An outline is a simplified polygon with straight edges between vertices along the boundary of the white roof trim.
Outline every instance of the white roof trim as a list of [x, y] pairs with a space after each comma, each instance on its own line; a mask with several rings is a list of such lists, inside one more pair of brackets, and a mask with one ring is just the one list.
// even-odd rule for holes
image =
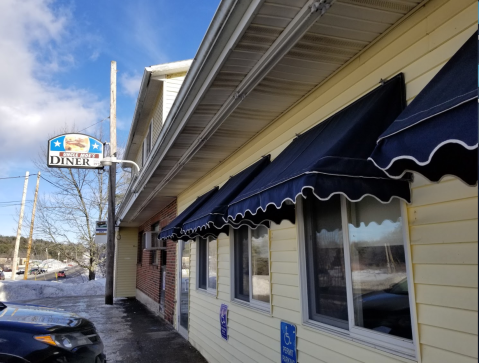
[[150, 72], [152, 78], [157, 78], [155, 77], [159, 76], [183, 72], [187, 72], [194, 60], [190, 59], [186, 60], [168, 63], [146, 67], [144, 71]]

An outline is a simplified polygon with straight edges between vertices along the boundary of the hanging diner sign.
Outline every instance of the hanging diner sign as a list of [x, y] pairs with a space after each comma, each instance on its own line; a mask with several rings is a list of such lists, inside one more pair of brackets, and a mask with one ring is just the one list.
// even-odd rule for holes
[[65, 134], [54, 137], [48, 141], [48, 155], [47, 166], [55, 168], [102, 168], [100, 162], [103, 158], [103, 143], [95, 138], [82, 134]]

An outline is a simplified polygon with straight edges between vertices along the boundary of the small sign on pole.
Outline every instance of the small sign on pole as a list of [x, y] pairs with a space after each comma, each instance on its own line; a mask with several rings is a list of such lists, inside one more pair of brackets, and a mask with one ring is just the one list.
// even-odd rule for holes
[[103, 244], [107, 242], [107, 221], [96, 221], [95, 232], [95, 243], [99, 244]]
[[106, 235], [107, 233], [107, 221], [96, 221], [96, 225], [95, 234], [98, 235]]
[[104, 147], [102, 142], [90, 136], [82, 134], [64, 134], [54, 137], [48, 141], [48, 155], [47, 166], [53, 168], [77, 168], [94, 169], [103, 168], [100, 162], [104, 157], [103, 152]]
[[221, 335], [223, 339], [228, 340], [227, 325], [227, 316], [228, 306], [225, 304], [221, 304], [220, 313], [220, 321], [221, 331]]
[[296, 325], [281, 321], [281, 363], [297, 363], [296, 335]]

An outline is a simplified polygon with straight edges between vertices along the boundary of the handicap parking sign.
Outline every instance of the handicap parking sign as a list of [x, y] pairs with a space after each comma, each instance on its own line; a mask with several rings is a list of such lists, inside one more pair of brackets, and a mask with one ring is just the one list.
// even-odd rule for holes
[[296, 338], [296, 326], [292, 324], [285, 322], [281, 321], [281, 363], [297, 363]]
[[221, 304], [220, 313], [220, 319], [221, 335], [223, 339], [228, 340], [227, 325], [227, 312], [228, 306], [225, 304]]

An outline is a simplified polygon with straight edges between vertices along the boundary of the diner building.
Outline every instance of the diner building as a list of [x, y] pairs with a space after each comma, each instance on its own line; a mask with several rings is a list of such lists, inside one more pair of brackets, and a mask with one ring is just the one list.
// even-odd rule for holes
[[[134, 178], [119, 211], [116, 260], [115, 296], [133, 296], [165, 317], [209, 362], [442, 363], [477, 363], [478, 257], [477, 147], [478, 143], [478, 10], [476, 0], [243, 0], [223, 0], [187, 72], [168, 111], [154, 137], [139, 176]], [[137, 160], [152, 118], [162, 92], [148, 96], [155, 72], [146, 69], [124, 159]]]

